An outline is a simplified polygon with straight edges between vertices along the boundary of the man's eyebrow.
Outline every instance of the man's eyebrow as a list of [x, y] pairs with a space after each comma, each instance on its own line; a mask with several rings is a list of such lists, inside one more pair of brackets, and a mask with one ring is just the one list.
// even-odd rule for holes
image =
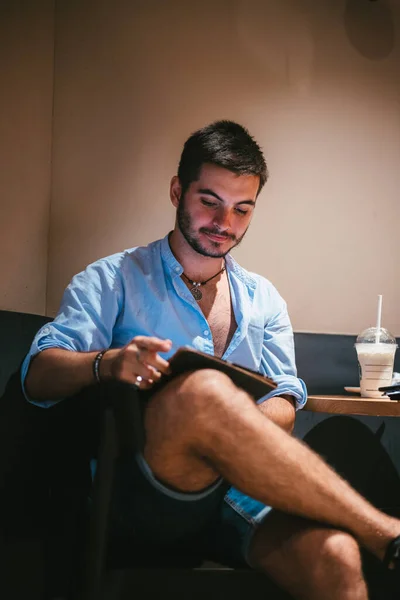
[[[223, 198], [220, 197], [217, 193], [212, 190], [208, 188], [201, 188], [197, 191], [201, 194], [208, 195], [213, 197], [222, 202], [224, 202]], [[250, 200], [243, 200], [238, 202], [237, 204], [244, 204], [254, 206], [256, 204], [254, 200], [248, 199]]]

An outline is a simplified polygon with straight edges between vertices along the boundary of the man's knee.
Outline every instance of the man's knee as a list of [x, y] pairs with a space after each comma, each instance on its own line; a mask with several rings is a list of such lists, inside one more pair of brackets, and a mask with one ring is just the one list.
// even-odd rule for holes
[[[355, 539], [350, 535], [344, 532], [338, 531], [329, 531], [326, 536], [320, 548], [319, 559], [315, 565], [315, 569], [313, 574], [315, 578], [315, 583], [323, 587], [328, 583], [334, 587], [338, 587], [343, 590], [344, 597], [348, 597], [347, 595], [351, 590], [355, 593], [358, 588], [364, 588], [361, 557], [359, 547]], [[354, 598], [359, 597], [355, 594]]]
[[234, 384], [227, 375], [219, 371], [212, 369], [204, 369], [183, 374], [175, 378], [164, 388], [158, 393], [153, 396], [148, 405], [154, 405], [156, 410], [164, 410], [183, 417], [186, 415], [193, 419], [196, 415], [212, 410], [218, 406], [228, 406], [233, 396], [237, 395], [240, 391]]
[[204, 400], [214, 399], [224, 401], [232, 393], [239, 390], [229, 377], [222, 372], [215, 369], [201, 369], [182, 376], [178, 384], [178, 396], [184, 399], [190, 397], [199, 402], [201, 407]]
[[345, 569], [352, 570], [361, 570], [361, 560], [359, 547], [357, 542], [351, 535], [341, 531], [332, 531], [326, 538], [321, 549], [321, 555], [325, 560], [328, 565], [332, 561]]
[[145, 424], [147, 432], [157, 433], [158, 438], [164, 431], [169, 437], [174, 433], [175, 439], [191, 439], [199, 437], [203, 440], [207, 439], [207, 434], [214, 436], [216, 428], [221, 430], [229, 419], [234, 418], [235, 406], [237, 414], [240, 414], [245, 404], [250, 402], [249, 396], [244, 392], [235, 386], [228, 376], [216, 370], [210, 369], [205, 369], [198, 371], [184, 374], [175, 378], [164, 388], [153, 396], [147, 404], [146, 409]]
[[345, 532], [337, 530], [327, 530], [319, 532], [323, 536], [310, 561], [310, 572], [304, 574], [304, 598], [321, 598], [326, 597], [344, 600], [365, 600], [367, 596], [366, 585], [363, 576], [361, 559], [359, 547], [355, 539]]

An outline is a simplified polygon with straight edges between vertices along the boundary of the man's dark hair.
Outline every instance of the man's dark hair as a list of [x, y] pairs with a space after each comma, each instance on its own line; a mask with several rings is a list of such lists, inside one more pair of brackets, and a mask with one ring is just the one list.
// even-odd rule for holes
[[193, 133], [185, 143], [181, 156], [178, 169], [178, 175], [182, 188], [183, 196], [191, 183], [199, 178], [201, 168], [203, 164], [210, 163], [227, 169], [239, 175], [254, 175], [259, 176], [259, 186], [257, 196], [268, 178], [268, 172], [266, 164], [261, 148], [247, 130], [242, 126], [234, 122], [226, 120], [220, 120], [204, 127]]

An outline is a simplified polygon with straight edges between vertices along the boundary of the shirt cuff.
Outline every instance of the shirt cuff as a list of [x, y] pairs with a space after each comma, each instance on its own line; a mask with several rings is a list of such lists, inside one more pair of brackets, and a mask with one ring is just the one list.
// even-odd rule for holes
[[293, 381], [288, 382], [287, 376], [279, 376], [273, 379], [278, 384], [277, 388], [270, 392], [266, 395], [257, 400], [256, 405], [275, 397], [285, 394], [290, 395], [295, 399], [295, 405], [296, 411], [302, 409], [306, 403], [307, 399], [307, 389], [303, 380], [293, 377]]
[[[38, 354], [42, 350], [46, 349], [46, 346], [40, 349], [36, 348], [32, 348], [25, 358], [22, 364], [21, 369], [21, 387], [25, 398], [29, 403], [43, 408], [47, 408], [52, 406], [64, 399], [62, 398], [40, 401], [32, 400], [27, 393], [25, 386], [25, 382], [26, 378], [32, 358]], [[55, 347], [53, 346], [47, 346], [50, 347]]]

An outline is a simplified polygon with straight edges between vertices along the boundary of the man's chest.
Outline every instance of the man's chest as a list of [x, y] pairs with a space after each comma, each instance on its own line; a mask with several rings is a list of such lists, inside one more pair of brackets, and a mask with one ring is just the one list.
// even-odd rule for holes
[[228, 284], [227, 280], [222, 282], [218, 289], [213, 292], [206, 291], [203, 295], [203, 297], [199, 302], [199, 306], [203, 313], [209, 325], [212, 335], [215, 355], [221, 357], [229, 345], [232, 338], [237, 328], [237, 324], [234, 313]]

